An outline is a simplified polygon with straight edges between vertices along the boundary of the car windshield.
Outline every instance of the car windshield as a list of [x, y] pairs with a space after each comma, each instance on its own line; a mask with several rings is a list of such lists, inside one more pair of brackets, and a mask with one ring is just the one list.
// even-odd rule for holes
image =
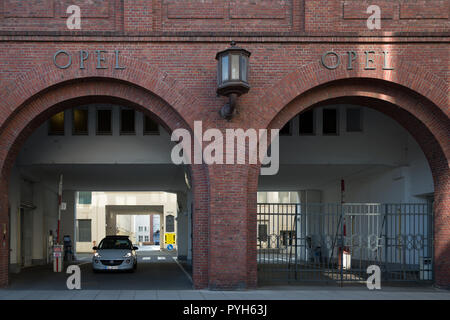
[[100, 242], [99, 247], [99, 249], [131, 249], [132, 247], [131, 242], [127, 239], [104, 239]]

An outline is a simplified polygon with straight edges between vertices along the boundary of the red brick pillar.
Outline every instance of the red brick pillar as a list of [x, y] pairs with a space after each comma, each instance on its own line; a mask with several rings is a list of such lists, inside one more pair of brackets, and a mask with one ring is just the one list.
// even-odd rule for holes
[[255, 227], [249, 218], [248, 197], [248, 183], [249, 165], [215, 165], [210, 168], [210, 208], [209, 263], [209, 289], [242, 289], [256, 286], [256, 263], [249, 254], [249, 245], [253, 245], [253, 241], [249, 241], [249, 236], [254, 236], [254, 232], [248, 232]]
[[448, 168], [448, 163], [443, 165], [437, 183], [435, 183], [434, 216], [434, 263], [435, 285], [442, 288], [450, 288], [450, 171]]
[[247, 230], [248, 228], [247, 247], [248, 256], [247, 263], [247, 280], [248, 288], [257, 288], [257, 202], [258, 180], [260, 170], [260, 166], [251, 166], [249, 170], [248, 182], [247, 199]]
[[201, 165], [191, 165], [192, 182], [193, 204], [191, 208], [192, 210], [192, 252], [193, 272], [192, 276], [195, 289], [204, 289], [208, 287], [209, 250], [209, 228], [210, 192], [210, 182], [205, 168]]

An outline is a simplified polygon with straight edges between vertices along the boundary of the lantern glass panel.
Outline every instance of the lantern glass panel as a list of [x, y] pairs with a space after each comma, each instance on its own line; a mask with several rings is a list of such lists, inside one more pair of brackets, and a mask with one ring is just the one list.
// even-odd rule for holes
[[228, 55], [226, 55], [221, 58], [222, 66], [222, 73], [221, 71], [222, 77], [222, 82], [227, 81], [228, 81], [229, 77], [229, 73], [228, 75], [229, 70], [229, 66], [228, 59], [229, 61]]
[[241, 70], [242, 77], [242, 81], [247, 82], [247, 57], [243, 56], [241, 56], [241, 64], [242, 72]]
[[235, 80], [239, 80], [239, 59], [240, 55], [231, 55], [231, 79]]

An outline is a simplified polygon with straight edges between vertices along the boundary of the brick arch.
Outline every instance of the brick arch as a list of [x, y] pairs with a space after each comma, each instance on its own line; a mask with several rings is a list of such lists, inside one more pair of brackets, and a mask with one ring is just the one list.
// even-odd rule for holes
[[[379, 93], [389, 93], [390, 88], [387, 86], [394, 86], [403, 87], [423, 97], [431, 102], [441, 112], [450, 117], [450, 112], [448, 96], [449, 92], [449, 87], [446, 81], [422, 67], [405, 62], [399, 61], [394, 70], [359, 70], [355, 68], [352, 70], [348, 70], [342, 65], [334, 70], [328, 70], [318, 63], [311, 63], [291, 72], [278, 82], [264, 91], [266, 92], [258, 101], [259, 110], [265, 110], [259, 122], [263, 123], [263, 127], [267, 127], [269, 122], [280, 112], [282, 108], [301, 95], [310, 90], [334, 81], [355, 79], [358, 81], [379, 81], [384, 82], [388, 91]], [[376, 65], [383, 65], [383, 56], [377, 56], [374, 60]]]
[[[447, 108], [440, 108], [424, 97], [419, 95], [415, 92], [398, 85], [377, 80], [364, 78], [365, 79], [354, 79], [338, 80], [321, 85], [305, 92], [289, 103], [284, 106], [271, 120], [267, 122], [267, 128], [282, 128], [294, 115], [299, 113], [316, 104], [323, 103], [328, 100], [358, 98], [382, 102], [395, 106], [391, 109], [387, 108], [379, 108], [381, 112], [386, 113], [399, 122], [418, 140], [422, 140], [423, 131], [418, 132], [410, 125], [408, 121], [403, 120], [404, 116], [410, 118], [421, 124], [421, 128], [431, 135], [428, 139], [433, 139], [437, 148], [441, 151], [443, 158], [450, 159], [450, 143], [447, 138], [450, 132], [450, 122], [449, 118], [443, 110]], [[426, 148], [426, 143], [421, 147]], [[400, 110], [404, 111], [400, 114]]]
[[[28, 98], [24, 95], [22, 104], [14, 108], [7, 109], [8, 117], [3, 121], [0, 130], [0, 223], [8, 224], [8, 183], [12, 166], [20, 150], [21, 146], [34, 131], [54, 113], [82, 104], [105, 102], [120, 104], [131, 106], [153, 117], [165, 127], [169, 132], [179, 128], [191, 130], [189, 125], [174, 107], [151, 91], [121, 79], [104, 78], [96, 76], [91, 78], [74, 79], [62, 82], [44, 89]], [[202, 244], [198, 239], [199, 234], [209, 232], [206, 218], [208, 214], [208, 202], [204, 200], [210, 198], [205, 191], [209, 182], [207, 170], [202, 166], [190, 165], [194, 201], [196, 204], [193, 216], [194, 234], [193, 239], [196, 244], [193, 253], [193, 273], [194, 285], [198, 288], [205, 287], [207, 283], [207, 265], [206, 244]], [[8, 267], [9, 245], [0, 249], [0, 287], [8, 284]], [[0, 115], [4, 118], [4, 114]]]
[[[300, 112], [318, 105], [337, 103], [347, 103], [358, 104], [375, 109], [391, 117], [411, 133], [422, 149], [429, 163], [434, 181], [435, 193], [434, 221], [435, 233], [435, 280], [437, 286], [450, 287], [450, 248], [448, 241], [450, 214], [450, 199], [448, 195], [450, 191], [450, 171], [449, 167], [450, 157], [450, 125], [448, 105], [443, 103], [442, 91], [431, 85], [436, 90], [429, 93], [427, 98], [417, 92], [398, 84], [379, 79], [357, 78], [338, 79], [312, 87], [317, 80], [310, 84], [305, 80], [294, 79], [292, 74], [271, 90], [282, 90], [278, 92], [271, 92], [266, 95], [273, 98], [267, 98], [266, 107], [270, 114], [265, 120], [266, 128], [273, 128], [280, 129], [291, 119]], [[252, 191], [257, 189], [258, 175], [253, 172], [249, 177]], [[249, 206], [249, 215], [256, 211], [256, 202]], [[256, 228], [256, 219], [252, 219], [251, 228]], [[438, 100], [443, 104], [437, 105], [433, 102]], [[279, 104], [275, 103], [275, 97], [279, 98]], [[252, 267], [256, 269], [256, 258]], [[256, 236], [253, 244], [256, 248]], [[287, 96], [282, 98], [283, 92]]]
[[[37, 94], [54, 86], [57, 86], [66, 82], [77, 80], [81, 81], [85, 79], [98, 78], [121, 80], [143, 88], [159, 97], [167, 103], [182, 116], [189, 125], [193, 123], [193, 116], [198, 108], [199, 104], [198, 100], [193, 96], [190, 90], [164, 72], [153, 66], [137, 59], [123, 56], [125, 57], [120, 57], [120, 65], [126, 68], [122, 70], [117, 70], [113, 68], [103, 69], [96, 69], [96, 63], [93, 58], [85, 62], [85, 69], [81, 69], [77, 66], [73, 64], [68, 69], [60, 69], [55, 66], [53, 62], [44, 63], [27, 72], [18, 75], [16, 79], [0, 86], [0, 92], [2, 92], [2, 99], [0, 107], [7, 112], [0, 113], [0, 130], [6, 119], [29, 99]], [[110, 60], [115, 58], [112, 55], [109, 57], [105, 55]]]

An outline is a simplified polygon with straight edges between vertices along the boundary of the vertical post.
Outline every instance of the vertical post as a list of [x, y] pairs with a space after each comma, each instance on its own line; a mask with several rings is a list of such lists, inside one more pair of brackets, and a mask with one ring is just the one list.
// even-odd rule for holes
[[[60, 177], [58, 189], [58, 214], [57, 233], [57, 243], [59, 246], [60, 242], [60, 229], [61, 213], [62, 193], [62, 184], [63, 176], [61, 173]], [[56, 272], [60, 272], [59, 267], [59, 259], [63, 258], [58, 256], [56, 258]]]
[[298, 206], [296, 203], [295, 208], [295, 217], [294, 221], [295, 225], [295, 263], [295, 280], [297, 280], [297, 271], [298, 261], [297, 263], [298, 255], [298, 216]]
[[402, 204], [399, 204], [398, 207], [397, 211], [398, 217], [398, 224], [399, 244], [399, 257], [401, 269], [401, 276], [403, 281], [405, 279], [404, 266], [404, 252], [403, 247], [404, 245], [402, 235], [402, 208]]
[[342, 247], [338, 248], [340, 249], [340, 268], [341, 268], [340, 272], [341, 282], [341, 286], [343, 286], [343, 276], [344, 262], [345, 234], [345, 227], [344, 206], [345, 187], [345, 183], [343, 179], [341, 179], [341, 222], [342, 220], [341, 229], [341, 241], [340, 243]]
[[433, 200], [428, 202], [427, 207], [427, 246], [428, 244], [427, 252], [427, 256], [432, 259], [431, 260], [431, 270], [427, 271], [429, 277], [431, 271], [431, 279], [434, 283], [435, 278], [434, 271], [435, 270], [434, 265], [434, 211], [434, 198]]
[[385, 204], [383, 205], [384, 211], [384, 227], [385, 231], [384, 255], [384, 262], [386, 273], [387, 276], [388, 274], [388, 243], [389, 239], [388, 232], [388, 222], [387, 212], [388, 214], [387, 204]]
[[60, 241], [60, 228], [61, 212], [62, 194], [63, 175], [61, 173], [60, 177], [58, 191], [58, 217], [57, 236], [57, 242], [59, 245]]
[[344, 254], [344, 231], [345, 229], [344, 224], [345, 222], [343, 221], [344, 217], [344, 213], [343, 204], [342, 202], [340, 208], [341, 222], [340, 243], [339, 251], [340, 258], [340, 262], [338, 265], [340, 268], [340, 285], [342, 288], [343, 284], [343, 266], [344, 260], [343, 262]]

